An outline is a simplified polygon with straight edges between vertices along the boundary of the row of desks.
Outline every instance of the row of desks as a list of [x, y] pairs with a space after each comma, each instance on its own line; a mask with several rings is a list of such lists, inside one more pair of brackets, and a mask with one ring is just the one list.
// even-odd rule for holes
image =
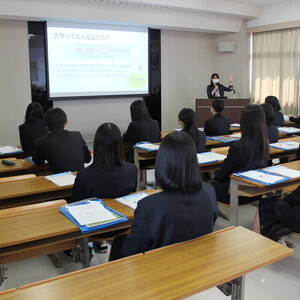
[[10, 291], [2, 295], [0, 299], [8, 299], [12, 300], [23, 299], [52, 299], [60, 300], [71, 299], [87, 299], [103, 297], [110, 299], [180, 299], [198, 293], [207, 289], [235, 279], [235, 292], [230, 299], [244, 299], [245, 280], [243, 275], [291, 255], [292, 250], [259, 235], [242, 227], [231, 227], [193, 240], [169, 246], [98, 266], [60, 276], [25, 286], [16, 291]]

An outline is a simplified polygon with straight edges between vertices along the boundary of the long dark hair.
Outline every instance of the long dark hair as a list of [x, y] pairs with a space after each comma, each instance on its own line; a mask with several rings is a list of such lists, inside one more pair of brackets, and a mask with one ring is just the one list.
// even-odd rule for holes
[[198, 130], [196, 123], [196, 115], [194, 111], [192, 109], [188, 108], [184, 108], [179, 112], [178, 119], [184, 123], [183, 131], [190, 135], [194, 141], [195, 145], [196, 145], [196, 149], [198, 149], [200, 145], [200, 142]]
[[136, 100], [131, 104], [130, 109], [131, 117], [132, 121], [141, 120], [150, 120], [151, 118], [145, 103], [143, 100]]
[[265, 103], [269, 103], [273, 106], [274, 112], [280, 111], [281, 109], [281, 108], [278, 98], [274, 96], [267, 96], [265, 99]]
[[191, 137], [187, 134], [181, 131], [179, 132], [175, 131], [167, 135], [162, 141], [156, 159], [155, 176], [158, 186], [165, 190], [173, 192], [179, 191], [185, 194], [190, 194], [195, 193], [200, 190], [202, 186], [200, 170], [198, 165], [195, 145]]
[[265, 113], [266, 121], [266, 125], [268, 126], [272, 125], [275, 119], [275, 113], [273, 107], [270, 103], [264, 103], [262, 104], [261, 105], [261, 106], [263, 109]]
[[27, 107], [25, 115], [25, 123], [30, 122], [32, 122], [38, 119], [44, 119], [44, 114], [42, 106], [37, 102], [31, 102]]
[[265, 114], [263, 109], [258, 105], [252, 104], [245, 107], [242, 112], [240, 121], [241, 137], [240, 141], [241, 147], [241, 152], [249, 155], [251, 161], [256, 163], [261, 164], [267, 161], [269, 154], [269, 147], [266, 126]]
[[99, 126], [95, 134], [94, 143], [94, 155], [93, 162], [91, 166], [92, 167], [100, 171], [104, 171], [109, 169], [116, 165], [123, 165], [122, 148], [122, 142], [120, 129], [116, 125], [112, 123], [104, 123]]

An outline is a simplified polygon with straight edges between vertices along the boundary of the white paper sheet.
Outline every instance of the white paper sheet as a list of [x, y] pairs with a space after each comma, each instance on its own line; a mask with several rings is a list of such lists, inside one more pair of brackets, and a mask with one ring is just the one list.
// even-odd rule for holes
[[87, 204], [69, 205], [66, 206], [71, 215], [73, 216], [80, 225], [84, 225], [101, 222], [111, 220], [116, 220], [117, 218], [108, 210], [100, 203], [95, 201], [89, 201]]
[[17, 152], [21, 152], [21, 151], [18, 147], [14, 146], [3, 146], [1, 147], [0, 148], [0, 154], [13, 153]]
[[122, 197], [118, 198], [116, 198], [116, 201], [120, 202], [120, 203], [129, 207], [133, 209], [134, 210], [136, 209], [138, 201], [139, 201], [149, 195], [147, 195], [147, 194], [143, 192], [144, 193], [139, 193]]
[[278, 127], [278, 131], [280, 132], [293, 134], [291, 133], [299, 133], [300, 131], [300, 129], [299, 128], [291, 127]]
[[159, 145], [157, 145], [150, 143], [138, 143], [140, 144], [136, 144], [135, 147], [151, 151], [157, 151], [159, 149]]
[[273, 173], [284, 176], [285, 177], [293, 178], [297, 178], [300, 177], [300, 171], [292, 169], [289, 168], [284, 166], [279, 166], [279, 165], [277, 166], [273, 166], [266, 168], [263, 169], [263, 170], [268, 172]]
[[197, 155], [198, 163], [201, 164], [217, 161], [223, 161], [227, 156], [222, 154], [211, 152], [206, 152], [202, 153], [198, 153]]
[[76, 176], [73, 173], [69, 172], [65, 172], [67, 173], [62, 173], [45, 176], [46, 179], [52, 182], [58, 186], [62, 187], [63, 186], [73, 185], [75, 181]]
[[270, 146], [276, 148], [282, 149], [285, 150], [289, 150], [298, 149], [299, 147], [299, 143], [294, 141], [282, 141], [284, 142], [271, 143]]
[[[249, 170], [251, 171], [242, 172], [242, 177], [245, 177], [251, 180], [258, 181], [264, 184], [273, 184], [277, 182], [282, 181], [286, 178], [278, 175], [267, 174], [256, 170]], [[238, 174], [235, 175], [239, 176]]]

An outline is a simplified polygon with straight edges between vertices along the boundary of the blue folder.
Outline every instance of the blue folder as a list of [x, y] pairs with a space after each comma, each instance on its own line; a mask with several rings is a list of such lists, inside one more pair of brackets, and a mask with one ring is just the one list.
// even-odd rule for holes
[[283, 178], [273, 183], [269, 183], [262, 181], [261, 181], [257, 179], [250, 178], [247, 176], [246, 176], [242, 174], [249, 171], [245, 171], [233, 173], [235, 175], [241, 177], [250, 181], [256, 182], [259, 183], [266, 185], [270, 185], [280, 183], [289, 180], [290, 178], [285, 177], [281, 175], [276, 174], [267, 172], [260, 170], [252, 170], [258, 172], [270, 175], [282, 177]]
[[[93, 201], [98, 201], [99, 202], [108, 210], [118, 218], [118, 219], [111, 221], [105, 221], [101, 224], [97, 223], [93, 223], [96, 225], [90, 224], [88, 225], [90, 226], [84, 225], [80, 225], [76, 220], [70, 213], [66, 207], [67, 206], [60, 207], [60, 211], [77, 226], [82, 232], [83, 233], [87, 233], [95, 231], [99, 229], [107, 227], [116, 224], [127, 221], [129, 219], [123, 215], [104, 204], [100, 199], [96, 199], [96, 200], [93, 199]], [[69, 204], [68, 205], [68, 206], [83, 205], [87, 204], [91, 199], [87, 199], [75, 203]]]
[[212, 140], [219, 141], [223, 143], [227, 143], [237, 141], [240, 139], [238, 138], [229, 137], [221, 136], [210, 136], [205, 138], [208, 138], [206, 139]]

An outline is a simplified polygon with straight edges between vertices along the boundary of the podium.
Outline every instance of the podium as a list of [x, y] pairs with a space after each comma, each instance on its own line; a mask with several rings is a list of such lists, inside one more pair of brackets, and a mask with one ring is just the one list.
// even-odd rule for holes
[[[250, 103], [250, 99], [222, 99], [224, 102], [225, 107], [222, 113], [225, 116], [229, 119], [230, 123], [230, 124], [235, 123], [240, 123], [240, 119], [241, 113], [244, 107], [248, 105]], [[200, 127], [204, 127], [204, 125], [205, 121], [212, 117], [212, 115], [210, 111], [211, 104], [213, 100], [214, 99], [196, 99], [196, 120], [198, 128]]]

